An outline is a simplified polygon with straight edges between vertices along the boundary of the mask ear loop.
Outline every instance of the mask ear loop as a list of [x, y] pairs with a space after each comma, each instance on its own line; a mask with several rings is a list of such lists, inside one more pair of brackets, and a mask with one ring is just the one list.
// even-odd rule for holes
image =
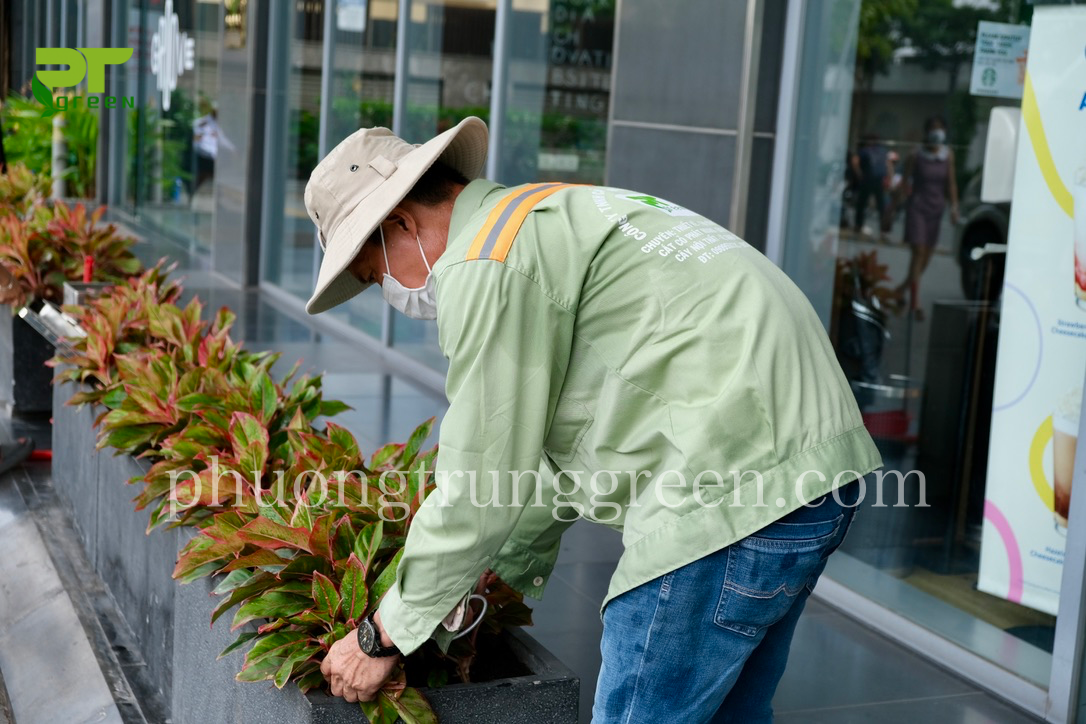
[[424, 263], [429, 273], [432, 273], [432, 269], [427, 260], [425, 252], [421, 244], [421, 241], [418, 234], [416, 234], [416, 239], [421, 252]]
[[488, 603], [485, 597], [479, 594], [473, 594], [468, 598], [469, 604], [472, 599], [479, 599], [482, 603], [482, 610], [475, 618], [471, 625], [463, 631], [453, 637], [453, 640], [457, 639], [466, 635], [476, 628], [482, 620], [488, 609]]
[[391, 271], [387, 256], [387, 253], [383, 231], [383, 227], [379, 224], [378, 228], [380, 233], [382, 248], [383, 253], [386, 264], [386, 275], [391, 277]]

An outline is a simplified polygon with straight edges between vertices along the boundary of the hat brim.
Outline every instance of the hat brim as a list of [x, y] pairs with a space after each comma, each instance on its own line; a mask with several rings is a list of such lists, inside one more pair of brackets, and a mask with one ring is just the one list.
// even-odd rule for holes
[[485, 123], [477, 117], [468, 117], [455, 126], [416, 148], [401, 159], [392, 175], [349, 213], [326, 243], [326, 251], [322, 260], [314, 293], [306, 304], [306, 311], [311, 315], [323, 312], [347, 301], [372, 285], [358, 280], [349, 270], [349, 266], [376, 228], [406, 196], [425, 172], [439, 159], [469, 180], [477, 178], [482, 174], [488, 147], [488, 132]]

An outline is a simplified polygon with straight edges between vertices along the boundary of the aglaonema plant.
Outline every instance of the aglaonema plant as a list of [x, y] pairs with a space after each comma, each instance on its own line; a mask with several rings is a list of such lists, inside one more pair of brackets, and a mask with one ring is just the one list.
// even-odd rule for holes
[[[208, 503], [225, 504], [225, 499], [208, 500], [212, 485], [197, 486], [195, 482], [220, 472], [229, 475], [236, 472], [246, 479], [239, 491], [252, 493], [252, 462], [239, 445], [256, 435], [270, 435], [273, 452], [281, 452], [291, 420], [296, 428], [307, 426], [319, 415], [331, 416], [347, 408], [342, 403], [322, 399], [319, 377], [302, 376], [290, 385], [298, 366], [280, 383], [273, 382], [269, 371], [279, 355], [245, 351], [228, 336], [235, 315], [223, 307], [209, 324], [201, 320], [203, 306], [195, 298], [183, 309], [174, 304], [178, 288], [163, 283], [159, 266], [139, 277], [132, 287], [117, 286], [111, 295], [94, 300], [76, 318], [88, 333], [76, 342], [60, 378], [98, 383], [92, 390], [78, 392], [69, 403], [100, 402], [106, 409], [96, 420], [99, 432], [98, 446], [154, 461], [136, 501], [139, 508], [152, 507], [150, 527], [193, 523], [208, 515]], [[188, 493], [190, 499], [181, 507], [178, 497]], [[205, 498], [191, 498], [198, 486]]]
[[140, 272], [141, 264], [131, 251], [134, 240], [120, 235], [115, 226], [102, 224], [105, 206], [89, 213], [82, 203], [70, 207], [59, 200], [48, 204], [36, 204], [27, 209], [25, 217], [15, 213], [0, 215], [0, 261], [15, 278], [20, 298], [15, 306], [30, 304], [38, 300], [61, 301], [63, 282], [83, 280], [85, 257], [93, 260], [91, 281], [121, 283]]
[[90, 389], [76, 393], [68, 403], [72, 405], [99, 401], [116, 391], [118, 385], [115, 355], [136, 353], [156, 344], [151, 327], [150, 306], [175, 303], [182, 291], [180, 283], [166, 279], [176, 265], [165, 266], [165, 260], [161, 261], [125, 284], [119, 284], [109, 289], [108, 293], [90, 300], [84, 305], [73, 305], [62, 307], [86, 332], [85, 336], [68, 340], [72, 352], [61, 360], [56, 358], [48, 364], [55, 366], [63, 360], [64, 366], [57, 379], [89, 383]]
[[[97, 402], [106, 408], [97, 418], [100, 447], [154, 461], [147, 474], [129, 481], [143, 486], [135, 501], [137, 508], [151, 508], [149, 530], [162, 524], [198, 526], [200, 532], [183, 549], [173, 575], [184, 583], [215, 574], [222, 576], [214, 592], [224, 597], [213, 613], [212, 623], [236, 606], [232, 628], [246, 628], [224, 654], [251, 643], [239, 681], [271, 680], [280, 687], [293, 680], [304, 692], [323, 683], [319, 665], [333, 642], [348, 633], [380, 600], [393, 584], [411, 521], [431, 489], [436, 449], [421, 453], [434, 421], [423, 423], [404, 444], [387, 444], [365, 460], [351, 432], [325, 419], [347, 408], [342, 402], [322, 399], [320, 377], [296, 376], [298, 364], [278, 383], [269, 371], [279, 356], [246, 351], [229, 337], [234, 315], [223, 307], [210, 322], [202, 322], [203, 306], [195, 299], [183, 308], [177, 306], [180, 290], [160, 264], [81, 308], [67, 308], [89, 334], [78, 341], [60, 377], [94, 384], [92, 389], [75, 394], [69, 404]], [[370, 721], [434, 722], [433, 712], [416, 686], [408, 686], [408, 671], [422, 672], [419, 684], [441, 686], [452, 678], [469, 682], [477, 635], [495, 635], [505, 626], [531, 624], [530, 612], [519, 593], [496, 580], [487, 589], [488, 611], [476, 634], [452, 642], [446, 654], [431, 642], [412, 655], [375, 700], [361, 705]], [[388, 473], [403, 481], [399, 487], [382, 483]]]
[[[293, 679], [304, 691], [321, 684], [320, 663], [334, 642], [349, 633], [379, 602], [393, 584], [412, 519], [434, 486], [432, 475], [437, 449], [419, 453], [433, 426], [433, 418], [416, 429], [406, 444], [385, 446], [363, 463], [352, 435], [330, 422], [323, 432], [292, 435], [289, 444], [300, 462], [291, 470], [295, 496], [284, 495], [286, 486], [281, 479], [266, 488], [268, 502], [258, 503], [259, 515], [239, 508], [217, 514], [183, 550], [173, 575], [184, 583], [215, 573], [226, 574], [214, 592], [225, 597], [212, 614], [212, 623], [236, 606], [231, 628], [245, 628], [222, 655], [251, 643], [238, 679], [244, 681], [272, 680], [280, 688]], [[436, 722], [424, 698], [415, 686], [408, 686], [406, 671], [412, 667], [426, 672], [423, 684], [440, 687], [453, 677], [468, 682], [475, 651], [475, 636], [454, 641], [445, 654], [432, 641], [413, 654], [373, 701], [361, 704], [370, 721]], [[505, 626], [531, 624], [530, 610], [523, 603], [522, 596], [500, 581], [494, 581], [486, 592], [489, 612], [480, 626], [487, 636], [497, 634]], [[382, 484], [382, 476], [394, 471], [403, 485]], [[299, 478], [308, 481], [303, 487], [294, 483]], [[322, 454], [310, 456], [316, 446]]]

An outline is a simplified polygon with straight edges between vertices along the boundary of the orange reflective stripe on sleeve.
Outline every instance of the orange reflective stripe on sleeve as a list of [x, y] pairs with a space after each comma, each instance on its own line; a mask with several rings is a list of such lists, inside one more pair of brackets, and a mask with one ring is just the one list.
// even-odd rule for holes
[[514, 239], [528, 214], [535, 205], [550, 195], [574, 184], [556, 183], [529, 184], [509, 194], [496, 205], [472, 243], [467, 256], [467, 260], [482, 259], [490, 259], [504, 262]]
[[473, 241], [469, 249], [467, 257], [468, 260], [479, 259], [482, 248], [489, 237], [495, 226], [502, 217], [505, 210], [519, 199], [546, 184], [531, 184], [517, 192], [508, 194], [492, 209], [483, 226]]

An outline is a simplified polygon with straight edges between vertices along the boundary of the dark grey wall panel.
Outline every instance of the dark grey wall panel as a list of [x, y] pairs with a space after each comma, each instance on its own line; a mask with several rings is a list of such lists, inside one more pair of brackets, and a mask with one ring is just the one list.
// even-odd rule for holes
[[689, 0], [665, 4], [655, 0], [623, 0], [617, 27], [618, 50], [615, 87], [612, 96], [615, 119], [653, 123], [736, 129], [746, 3], [732, 0]]
[[788, 1], [784, 0], [764, 0], [763, 21], [762, 28], [758, 79], [755, 95], [756, 99], [754, 128], [756, 132], [774, 132], [776, 127], [776, 118], [778, 105], [784, 38], [785, 23]]
[[689, 208], [727, 226], [731, 196], [735, 151], [735, 137], [726, 135], [653, 129], [616, 125], [612, 130], [607, 177], [609, 185], [654, 194]]
[[766, 243], [773, 158], [775, 143], [772, 138], [755, 138], [753, 143], [747, 204], [746, 229], [743, 236], [746, 241], [764, 252]]

